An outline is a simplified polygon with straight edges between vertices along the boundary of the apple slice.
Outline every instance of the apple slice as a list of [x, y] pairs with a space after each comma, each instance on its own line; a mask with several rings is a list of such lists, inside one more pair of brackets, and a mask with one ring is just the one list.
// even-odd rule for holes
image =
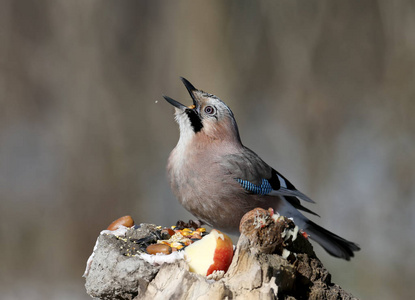
[[233, 256], [233, 243], [229, 236], [215, 229], [213, 229], [209, 234], [205, 236], [200, 240], [193, 243], [185, 248], [185, 252], [190, 271], [198, 274], [207, 276], [216, 271], [227, 271], [231, 263]]

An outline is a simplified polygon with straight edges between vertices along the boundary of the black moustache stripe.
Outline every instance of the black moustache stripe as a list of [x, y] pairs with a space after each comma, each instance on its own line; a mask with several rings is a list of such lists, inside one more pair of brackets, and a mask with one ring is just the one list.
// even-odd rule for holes
[[200, 116], [193, 110], [188, 109], [187, 111], [186, 109], [186, 113], [189, 118], [191, 124], [195, 133], [199, 132], [203, 127], [203, 125]]

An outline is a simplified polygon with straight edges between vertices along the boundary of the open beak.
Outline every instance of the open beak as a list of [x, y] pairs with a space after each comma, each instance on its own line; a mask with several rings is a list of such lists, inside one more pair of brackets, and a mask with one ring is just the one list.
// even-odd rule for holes
[[194, 110], [198, 107], [198, 103], [193, 92], [198, 90], [188, 81], [188, 80], [182, 77], [180, 77], [185, 86], [193, 100], [193, 104], [189, 106], [186, 106], [175, 100], [167, 96], [163, 95], [164, 99], [172, 105], [177, 108], [184, 111], [184, 110], [189, 109]]

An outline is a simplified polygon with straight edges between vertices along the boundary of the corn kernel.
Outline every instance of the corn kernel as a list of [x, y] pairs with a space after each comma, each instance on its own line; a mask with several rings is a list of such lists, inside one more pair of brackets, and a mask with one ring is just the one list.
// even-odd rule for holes
[[157, 244], [161, 244], [170, 245], [170, 243], [168, 241], [164, 240], [159, 240], [158, 239]]

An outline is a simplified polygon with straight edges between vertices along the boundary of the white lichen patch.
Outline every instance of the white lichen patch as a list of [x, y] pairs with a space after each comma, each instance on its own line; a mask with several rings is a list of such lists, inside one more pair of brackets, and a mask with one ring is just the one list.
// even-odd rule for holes
[[125, 236], [127, 231], [129, 228], [122, 225], [120, 225], [120, 227], [118, 229], [114, 230], [103, 230], [99, 233], [102, 235], [105, 234], [109, 235], [113, 235], [117, 237]]
[[268, 215], [262, 214], [258, 211], [256, 211], [256, 213], [253, 224], [254, 228], [258, 229], [264, 227], [266, 223], [268, 218], [269, 218]]
[[272, 216], [271, 218], [275, 221], [273, 222], [278, 222], [279, 217], [280, 219], [280, 214], [277, 212], [275, 212]]
[[284, 248], [282, 252], [282, 255], [281, 256], [285, 259], [287, 259], [291, 252], [288, 250]]
[[291, 237], [292, 237], [292, 241], [296, 241], [294, 240], [296, 239], [298, 234], [299, 228], [298, 226], [295, 226], [294, 229], [286, 229], [282, 232], [281, 237], [286, 241]]
[[168, 255], [159, 253], [152, 255], [146, 253], [142, 253], [138, 255], [136, 255], [145, 261], [153, 265], [161, 265], [165, 263], [173, 263], [177, 261], [185, 259], [184, 258], [184, 251], [175, 251]]

